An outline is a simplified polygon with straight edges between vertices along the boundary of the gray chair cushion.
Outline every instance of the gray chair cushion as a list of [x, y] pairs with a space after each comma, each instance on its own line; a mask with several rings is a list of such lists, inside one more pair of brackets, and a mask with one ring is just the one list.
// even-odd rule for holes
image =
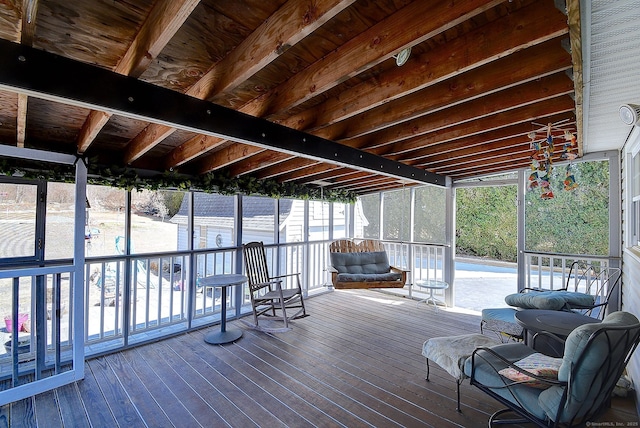
[[592, 307], [595, 302], [595, 297], [584, 293], [559, 290], [557, 291], [549, 291], [539, 292], [535, 291], [524, 293], [517, 293], [506, 296], [505, 301], [508, 305], [521, 308], [532, 309], [561, 310], [568, 306], [571, 308], [585, 308]]
[[[562, 364], [558, 373], [558, 380], [566, 382], [570, 380], [573, 384], [571, 388], [571, 395], [565, 404], [561, 422], [565, 422], [575, 415], [582, 416], [592, 407], [597, 407], [596, 399], [600, 402], [607, 397], [599, 397], [600, 385], [606, 382], [616, 382], [618, 379], [604, 379], [602, 375], [602, 364], [608, 358], [618, 359], [619, 355], [609, 355], [609, 345], [607, 341], [613, 336], [599, 335], [591, 345], [588, 355], [581, 362], [577, 362], [591, 336], [597, 330], [607, 326], [628, 326], [638, 323], [638, 319], [633, 315], [627, 312], [614, 312], [606, 316], [602, 323], [582, 325], [571, 332], [566, 341]], [[543, 392], [540, 396], [540, 405], [552, 420], [556, 420], [558, 408], [564, 389], [560, 387], [552, 387]], [[614, 348], [613, 352], [625, 352], [625, 349]], [[592, 382], [597, 387], [591, 387]], [[573, 367], [574, 373], [570, 374]], [[622, 330], [619, 334], [623, 334]]]
[[[337, 270], [339, 274], [386, 274], [390, 272], [390, 267], [386, 252], [382, 251], [380, 252], [365, 252], [343, 253], [330, 252], [331, 265]], [[352, 281], [362, 281], [361, 279]]]
[[366, 282], [383, 281], [387, 282], [392, 281], [400, 281], [402, 278], [402, 274], [395, 272], [389, 272], [391, 273], [373, 274], [354, 274], [346, 273], [338, 274], [338, 282]]
[[[512, 382], [500, 375], [496, 372], [508, 366], [486, 351], [478, 350], [475, 359], [475, 368], [474, 379], [478, 382], [488, 387], [492, 388], [493, 391], [511, 402], [520, 402], [523, 408], [530, 413], [541, 419], [545, 419], [545, 413], [538, 403], [538, 397], [544, 390], [524, 385], [514, 385], [509, 388], [504, 388], [506, 382], [508, 384]], [[535, 350], [521, 343], [508, 343], [491, 347], [503, 357], [512, 363], [514, 363], [536, 352]], [[469, 357], [465, 363], [464, 372], [467, 377], [471, 377], [472, 367], [472, 357]]]

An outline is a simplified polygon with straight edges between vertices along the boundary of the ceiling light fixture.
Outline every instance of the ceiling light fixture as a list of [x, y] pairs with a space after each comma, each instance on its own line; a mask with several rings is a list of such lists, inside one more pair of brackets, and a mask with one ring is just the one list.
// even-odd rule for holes
[[640, 105], [632, 104], [622, 104], [619, 109], [619, 114], [621, 119], [624, 124], [629, 125], [636, 125], [640, 117]]
[[411, 47], [407, 47], [399, 52], [397, 55], [393, 56], [393, 58], [395, 58], [397, 66], [401, 66], [405, 64], [409, 58], [411, 51]]

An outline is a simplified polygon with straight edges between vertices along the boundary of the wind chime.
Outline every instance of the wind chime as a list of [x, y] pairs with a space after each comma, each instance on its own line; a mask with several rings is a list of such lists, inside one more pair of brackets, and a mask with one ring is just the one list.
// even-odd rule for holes
[[[551, 123], [541, 130], [545, 133], [543, 138], [538, 138], [537, 134], [534, 130], [527, 135], [531, 140], [531, 148], [533, 151], [531, 158], [531, 172], [528, 183], [528, 189], [531, 190], [539, 187], [541, 190], [541, 199], [552, 199], [554, 196], [551, 186], [551, 175], [553, 171], [554, 137], [552, 131], [554, 127]], [[563, 182], [565, 190], [570, 191], [578, 187], [572, 169], [572, 162], [577, 156], [574, 150], [576, 146], [576, 136], [568, 130], [564, 130], [562, 137], [564, 137], [563, 150], [560, 158], [571, 161], [567, 165]]]

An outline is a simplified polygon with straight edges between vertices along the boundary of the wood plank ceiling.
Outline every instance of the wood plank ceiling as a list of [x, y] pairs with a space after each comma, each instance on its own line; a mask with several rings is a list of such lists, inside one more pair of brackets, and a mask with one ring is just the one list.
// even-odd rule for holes
[[[551, 123], [578, 135], [578, 145], [572, 149], [581, 156], [580, 116], [581, 112], [580, 71], [579, 9], [576, 1], [530, 0], [413, 0], [11, 0], [0, 2], [0, 38], [89, 64], [279, 124], [429, 172], [458, 179], [508, 171], [529, 166], [531, 153], [529, 134]], [[158, 171], [172, 170], [195, 175], [221, 170], [228, 174], [346, 189], [361, 193], [401, 187], [409, 181], [308, 156], [194, 132], [102, 110], [27, 95], [18, 89], [0, 91], [0, 144], [82, 154], [98, 159], [98, 163]], [[411, 47], [411, 56], [404, 65], [398, 66], [394, 57], [403, 49]]]

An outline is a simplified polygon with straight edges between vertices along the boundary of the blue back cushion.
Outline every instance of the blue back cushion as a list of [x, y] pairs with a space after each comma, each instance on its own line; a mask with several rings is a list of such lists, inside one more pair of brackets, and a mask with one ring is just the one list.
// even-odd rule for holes
[[360, 274], [380, 274], [390, 272], [390, 267], [386, 252], [382, 251], [380, 252], [365, 252], [343, 253], [330, 253], [331, 264], [339, 273]]
[[[616, 360], [628, 351], [622, 347], [609, 348], [624, 334], [624, 330], [607, 335], [599, 335], [590, 343], [590, 347], [586, 348], [589, 339], [594, 332], [607, 326], [630, 326], [638, 323], [638, 319], [633, 315], [627, 312], [614, 312], [606, 316], [602, 323], [588, 324], [577, 327], [568, 337], [566, 341], [562, 364], [558, 373], [558, 380], [566, 382], [570, 381], [572, 385], [570, 394], [564, 406], [561, 421], [565, 422], [575, 415], [581, 416], [587, 413], [592, 408], [598, 408], [607, 397], [602, 396], [601, 391], [607, 389], [607, 385], [614, 383], [618, 380], [605, 378], [607, 360]], [[541, 393], [539, 397], [539, 404], [553, 421], [557, 420], [558, 408], [564, 393], [564, 387], [554, 386]], [[589, 352], [583, 358], [579, 360], [583, 352]]]
[[567, 305], [573, 308], [578, 308], [593, 307], [595, 300], [595, 296], [583, 293], [558, 290], [556, 291], [545, 291], [543, 292], [533, 291], [525, 293], [517, 293], [509, 295], [505, 297], [505, 302], [511, 306], [528, 309], [562, 310]]

